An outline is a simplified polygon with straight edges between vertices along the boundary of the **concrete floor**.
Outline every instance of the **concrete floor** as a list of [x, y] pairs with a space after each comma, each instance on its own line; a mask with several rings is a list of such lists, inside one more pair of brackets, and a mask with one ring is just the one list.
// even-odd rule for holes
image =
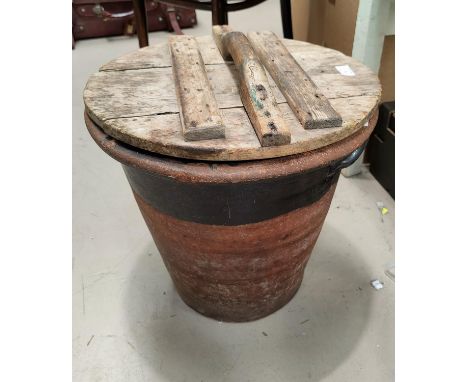
[[[173, 382], [266, 381], [394, 381], [394, 282], [383, 273], [394, 261], [394, 202], [368, 171], [351, 179], [341, 177], [331, 209], [306, 271], [304, 281], [298, 293], [289, 304], [271, 316], [251, 323], [239, 324], [220, 323], [197, 314], [185, 305], [177, 295], [162, 261], [139, 212], [120, 166], [97, 147], [89, 136], [84, 126], [81, 94], [89, 75], [110, 59], [137, 48], [137, 38], [111, 38], [78, 41], [73, 54], [73, 376], [74, 382], [167, 381]], [[250, 11], [230, 15], [231, 24], [238, 29], [270, 29], [281, 35], [281, 22], [278, 1], [270, 0]], [[210, 14], [198, 11], [199, 26], [185, 33], [204, 35], [210, 32]], [[374, 277], [384, 281], [384, 288], [377, 292], [368, 284]], [[169, 35], [164, 32], [150, 34], [151, 42], [162, 41]], [[376, 205], [381, 200], [390, 211], [382, 219]]]

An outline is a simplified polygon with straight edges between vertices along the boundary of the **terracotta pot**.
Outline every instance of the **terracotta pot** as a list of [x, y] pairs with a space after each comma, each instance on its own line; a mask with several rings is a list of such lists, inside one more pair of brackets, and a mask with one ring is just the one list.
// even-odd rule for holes
[[376, 114], [370, 119], [368, 127], [341, 141], [321, 149], [296, 155], [266, 160], [230, 163], [199, 162], [162, 156], [131, 147], [108, 136], [85, 115], [88, 130], [99, 146], [112, 157], [121, 162], [139, 207], [180, 296], [191, 307], [204, 315], [223, 321], [250, 321], [269, 315], [286, 304], [294, 295], [300, 286], [307, 262], [320, 232], [332, 199], [341, 168], [351, 164], [359, 156], [376, 122]]

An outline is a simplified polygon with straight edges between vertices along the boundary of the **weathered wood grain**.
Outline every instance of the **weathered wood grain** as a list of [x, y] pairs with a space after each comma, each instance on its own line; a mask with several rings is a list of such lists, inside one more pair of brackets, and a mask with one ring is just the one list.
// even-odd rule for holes
[[[123, 55], [101, 66], [99, 71], [117, 71], [143, 69], [169, 67], [171, 66], [171, 60], [169, 48], [167, 43], [158, 43]], [[282, 39], [284, 44], [295, 58], [298, 60], [305, 55], [309, 57], [317, 55], [321, 57], [331, 57], [336, 58], [341, 57], [345, 59], [348, 57], [341, 53], [331, 49], [301, 41]], [[201, 36], [195, 38], [198, 44], [200, 53], [206, 66], [211, 65], [224, 65], [226, 60], [223, 59], [212, 37], [213, 36]], [[316, 61], [315, 60], [311, 63], [320, 63], [322, 60]], [[301, 62], [301, 66], [306, 70], [304, 66], [305, 62]]]
[[228, 33], [234, 32], [233, 31], [233, 29], [227, 25], [216, 25], [212, 27], [212, 36], [221, 56], [222, 56], [223, 60], [232, 60], [232, 58], [231, 54], [228, 49], [227, 45], [223, 41], [223, 37]]
[[221, 118], [216, 100], [213, 95], [205, 69], [204, 63], [198, 50], [198, 46], [196, 41], [193, 37], [183, 35], [170, 37], [169, 44], [172, 56], [172, 65], [175, 82], [175, 87], [178, 103], [184, 138], [189, 141], [223, 138], [225, 137], [225, 127]]
[[223, 119], [226, 123], [226, 138], [222, 140], [209, 140], [193, 142], [186, 142], [181, 133], [179, 118], [178, 114], [168, 114], [127, 118], [111, 119], [102, 124], [103, 130], [108, 134], [126, 143], [146, 150], [180, 158], [222, 161], [238, 161], [271, 158], [295, 154], [316, 149], [345, 138], [361, 129], [376, 109], [377, 105], [375, 97], [359, 97], [343, 98], [331, 100], [332, 105], [343, 116], [343, 125], [337, 128], [305, 130], [299, 122], [287, 103], [279, 105], [281, 111], [291, 131], [291, 143], [287, 145], [262, 147], [259, 142], [243, 107], [221, 110]]
[[248, 37], [254, 50], [264, 66], [265, 66], [299, 120], [306, 129], [336, 127], [340, 126], [342, 122], [341, 116], [335, 111], [327, 99], [278, 38], [273, 32], [249, 32]]
[[[172, 67], [117, 71], [102, 71], [91, 75], [84, 91], [84, 98], [85, 104], [102, 121], [112, 118], [124, 118], [145, 115], [168, 113], [178, 113], [179, 109], [177, 104]], [[307, 73], [320, 88], [328, 99], [351, 97], [362, 95], [371, 95], [380, 96], [380, 87], [378, 79], [372, 72], [361, 64], [349, 58], [346, 62], [338, 61], [337, 65], [348, 64], [352, 67], [357, 76], [353, 77], [343, 76], [337, 72], [332, 63], [327, 66], [319, 66], [310, 68]], [[239, 84], [237, 70], [234, 65], [205, 65], [209, 81], [220, 109], [243, 106], [238, 91]], [[273, 93], [278, 103], [282, 103], [286, 101], [272, 79], [268, 79]]]
[[[291, 132], [291, 144], [282, 146], [261, 147], [240, 99], [238, 88], [238, 73], [235, 65], [224, 61], [211, 36], [200, 37], [196, 38], [204, 61], [208, 78], [218, 104], [226, 128], [225, 139], [189, 142], [183, 139], [168, 45], [164, 43], [155, 44], [124, 56], [103, 66], [104, 70], [91, 75], [84, 92], [84, 101], [88, 115], [111, 136], [136, 147], [167, 155], [198, 160], [227, 161], [262, 159], [288, 155], [319, 148], [340, 140], [363, 128], [363, 124], [378, 104], [381, 92], [380, 84], [376, 75], [361, 63], [334, 50], [303, 42], [283, 39], [284, 44], [309, 76], [323, 92], [343, 119], [343, 126], [336, 128], [304, 130], [274, 82], [268, 77], [271, 88]], [[355, 73], [354, 77], [343, 76], [335, 69], [336, 65], [349, 65]], [[151, 53], [159, 53], [155, 60]]]
[[291, 135], [288, 127], [285, 123], [269, 84], [267, 76], [263, 67], [257, 57], [245, 35], [241, 32], [233, 31], [227, 26], [213, 26], [213, 36], [223, 58], [227, 59], [232, 58], [237, 68], [239, 76], [239, 90], [241, 99], [262, 146], [271, 146], [289, 144], [291, 140]]
[[[99, 71], [117, 71], [143, 69], [154, 68], [171, 67], [172, 63], [169, 47], [167, 43], [158, 43], [123, 55], [101, 66]], [[209, 65], [224, 64], [225, 62], [220, 53], [211, 36], [202, 36], [198, 37], [194, 37], [198, 44], [199, 50], [205, 65]]]

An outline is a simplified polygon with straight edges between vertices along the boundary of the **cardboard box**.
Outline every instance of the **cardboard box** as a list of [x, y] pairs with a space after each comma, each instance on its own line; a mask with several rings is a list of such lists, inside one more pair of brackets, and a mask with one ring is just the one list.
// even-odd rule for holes
[[[351, 57], [353, 47], [355, 27], [359, 4], [359, 0], [291, 0], [294, 39], [305, 41], [335, 49]], [[383, 89], [382, 101], [391, 101], [395, 99], [394, 71], [395, 43], [395, 36], [386, 36], [381, 60], [381, 64], [379, 74]]]
[[355, 26], [359, 0], [292, 0], [291, 4], [293, 23], [293, 30], [294, 38], [297, 39], [332, 48], [351, 56], [353, 43]]
[[379, 73], [379, 78], [381, 82], [382, 86], [382, 102], [392, 101], [395, 100], [395, 34], [390, 36], [386, 36], [385, 38], [381, 61]]

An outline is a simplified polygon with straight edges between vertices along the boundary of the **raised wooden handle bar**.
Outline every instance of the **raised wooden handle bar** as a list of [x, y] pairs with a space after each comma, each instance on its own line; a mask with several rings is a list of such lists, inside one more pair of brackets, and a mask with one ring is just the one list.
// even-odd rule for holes
[[333, 108], [328, 100], [320, 91], [316, 85], [302, 68], [277, 36], [272, 32], [266, 31], [264, 32], [249, 32], [248, 37], [254, 50], [262, 63], [267, 69], [286, 99], [289, 105], [305, 129], [323, 128], [332, 127], [338, 127], [342, 125], [342, 118]]
[[195, 38], [184, 35], [182, 36], [174, 36], [169, 39], [169, 43], [172, 59], [172, 65], [175, 82], [175, 86], [179, 107], [184, 139], [187, 141], [195, 141], [220, 138], [225, 138], [225, 129], [216, 100], [210, 86], [203, 60], [199, 52], [198, 45]]
[[227, 26], [213, 26], [213, 33], [214, 39], [219, 50], [224, 59], [232, 58], [239, 72], [240, 89], [240, 95], [241, 99], [260, 142], [261, 146], [275, 146], [289, 144], [291, 141], [291, 134], [284, 120], [273, 95], [264, 68], [258, 59], [247, 38], [243, 33], [234, 31]]

